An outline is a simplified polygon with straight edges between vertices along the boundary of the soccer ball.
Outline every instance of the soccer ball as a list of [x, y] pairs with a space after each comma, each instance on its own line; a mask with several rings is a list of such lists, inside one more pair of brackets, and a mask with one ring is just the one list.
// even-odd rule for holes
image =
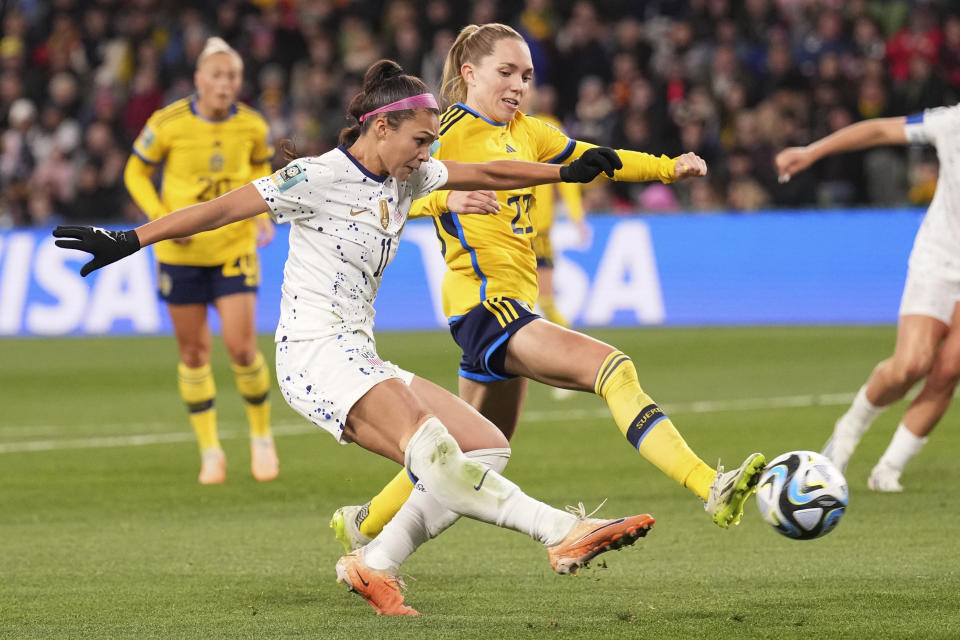
[[813, 539], [825, 535], [834, 529], [843, 515], [848, 502], [849, 494], [845, 478], [832, 462], [821, 454], [810, 451], [792, 451], [781, 455], [769, 462], [758, 483], [756, 492], [757, 504], [763, 519], [782, 535], [799, 540]]

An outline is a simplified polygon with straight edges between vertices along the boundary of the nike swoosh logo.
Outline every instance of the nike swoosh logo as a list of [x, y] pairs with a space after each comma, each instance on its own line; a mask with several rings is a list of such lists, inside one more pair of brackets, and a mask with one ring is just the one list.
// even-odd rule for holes
[[368, 208], [364, 208], [364, 209], [353, 210], [353, 209], [350, 210], [350, 214], [351, 216], [355, 216], [365, 212], [369, 212], [372, 210]]
[[621, 518], [614, 521], [608, 523], [604, 525], [592, 530], [574, 542], [573, 545], [577, 544], [598, 532], [608, 527], [620, 524], [620, 523], [624, 522], [625, 518]]
[[490, 470], [491, 469], [487, 469], [483, 475], [479, 483], [473, 488], [477, 491], [479, 491], [486, 477]]
[[94, 233], [97, 233], [116, 243], [117, 239], [111, 236], [104, 228], [98, 227], [91, 227]]
[[364, 587], [369, 587], [369, 583], [363, 579], [362, 575], [358, 572], [357, 571], [357, 575]]

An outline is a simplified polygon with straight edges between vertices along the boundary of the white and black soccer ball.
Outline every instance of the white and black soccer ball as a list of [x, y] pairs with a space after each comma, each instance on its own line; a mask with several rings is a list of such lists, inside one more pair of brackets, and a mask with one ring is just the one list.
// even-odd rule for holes
[[810, 451], [792, 451], [781, 455], [769, 462], [758, 483], [756, 492], [757, 504], [763, 519], [782, 535], [799, 540], [810, 540], [825, 535], [834, 529], [842, 517], [848, 504], [849, 494], [845, 478], [833, 463], [823, 455]]

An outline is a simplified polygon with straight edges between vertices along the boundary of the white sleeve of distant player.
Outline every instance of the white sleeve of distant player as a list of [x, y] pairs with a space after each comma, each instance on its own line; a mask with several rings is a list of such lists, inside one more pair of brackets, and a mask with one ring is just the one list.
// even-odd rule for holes
[[422, 163], [414, 175], [413, 192], [413, 199], [417, 199], [427, 195], [432, 192], [443, 187], [448, 182], [448, 170], [442, 162], [430, 157], [427, 162]]
[[915, 144], [935, 144], [940, 135], [951, 128], [951, 124], [960, 119], [960, 108], [954, 106], [950, 107], [941, 107], [930, 109], [906, 117], [905, 132], [908, 142]]
[[269, 212], [274, 221], [279, 224], [312, 217], [318, 213], [320, 198], [328, 169], [314, 164], [308, 165], [302, 161], [294, 160], [284, 167], [270, 175], [252, 182], [270, 208]]

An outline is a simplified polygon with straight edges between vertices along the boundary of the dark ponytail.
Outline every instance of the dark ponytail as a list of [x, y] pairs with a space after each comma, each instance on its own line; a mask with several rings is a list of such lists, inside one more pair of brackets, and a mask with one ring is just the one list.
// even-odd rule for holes
[[[348, 115], [358, 123], [340, 130], [339, 143], [347, 147], [351, 146], [376, 118], [370, 118], [360, 123], [359, 118], [369, 112], [402, 99], [430, 92], [424, 82], [415, 76], [405, 75], [400, 65], [391, 60], [384, 59], [372, 64], [365, 74], [361, 92], [353, 98], [348, 107]], [[384, 113], [390, 127], [396, 129], [402, 121], [413, 117], [415, 109], [398, 110]], [[439, 114], [438, 110], [429, 109]]]
[[290, 138], [284, 138], [279, 140], [275, 143], [275, 147], [284, 165], [292, 161], [301, 157], [298, 152], [294, 141]]

